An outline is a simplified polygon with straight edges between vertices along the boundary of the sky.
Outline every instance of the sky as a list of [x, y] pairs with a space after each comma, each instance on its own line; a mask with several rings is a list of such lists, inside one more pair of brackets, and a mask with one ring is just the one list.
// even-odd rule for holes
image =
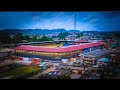
[[25, 12], [0, 12], [0, 30], [7, 29], [60, 29], [62, 28], [68, 30], [73, 30], [74, 28], [74, 17], [75, 13], [76, 13], [76, 29], [82, 31], [115, 31], [120, 31], [120, 11], [109, 11], [103, 12], [97, 11], [92, 12], [94, 11], [86, 12], [87, 11], [81, 12], [83, 11], [79, 12], [51, 12], [43, 11], [45, 12], [27, 12], [23, 11]]

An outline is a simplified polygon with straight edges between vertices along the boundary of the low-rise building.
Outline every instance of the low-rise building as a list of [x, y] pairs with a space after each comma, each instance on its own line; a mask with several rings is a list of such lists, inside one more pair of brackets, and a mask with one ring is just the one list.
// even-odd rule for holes
[[3, 61], [5, 62], [1, 62], [0, 65], [0, 72], [2, 72], [10, 69], [14, 66], [14, 62], [12, 61]]
[[12, 57], [14, 54], [14, 50], [13, 49], [5, 48], [6, 49], [1, 49], [0, 52], [0, 62], [1, 62], [8, 58], [12, 58]]
[[80, 59], [82, 60], [85, 65], [86, 63], [89, 64], [97, 64], [97, 60], [103, 57], [107, 57], [109, 53], [108, 52], [106, 49], [98, 49], [96, 50], [82, 54]]
[[79, 79], [81, 76], [81, 74], [71, 74], [70, 77], [72, 79]]

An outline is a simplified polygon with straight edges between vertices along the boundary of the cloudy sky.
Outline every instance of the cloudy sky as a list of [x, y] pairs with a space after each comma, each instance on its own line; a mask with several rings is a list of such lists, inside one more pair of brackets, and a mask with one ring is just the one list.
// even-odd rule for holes
[[[44, 11], [46, 12], [0, 12], [0, 30], [5, 29], [38, 29], [58, 29], [63, 28], [67, 30], [75, 29], [74, 28], [74, 16], [75, 12], [48, 12]], [[102, 12], [94, 12], [90, 11], [92, 12], [76, 12], [76, 28], [77, 30], [86, 31], [96, 30], [97, 31], [112, 31], [119, 30], [120, 32], [120, 12], [116, 11]]]

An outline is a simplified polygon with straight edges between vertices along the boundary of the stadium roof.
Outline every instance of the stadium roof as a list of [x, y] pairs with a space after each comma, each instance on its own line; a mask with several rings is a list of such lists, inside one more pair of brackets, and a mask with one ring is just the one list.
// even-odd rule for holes
[[17, 50], [25, 50], [34, 51], [47, 52], [68, 52], [77, 50], [82, 49], [88, 48], [101, 45], [103, 44], [100, 42], [92, 42], [94, 43], [89, 43], [83, 44], [73, 45], [65, 47], [60, 48], [60, 47], [55, 48], [51, 48], [39, 46], [26, 45], [22, 45], [15, 48]]
[[78, 40], [75, 42], [89, 42], [86, 40]]

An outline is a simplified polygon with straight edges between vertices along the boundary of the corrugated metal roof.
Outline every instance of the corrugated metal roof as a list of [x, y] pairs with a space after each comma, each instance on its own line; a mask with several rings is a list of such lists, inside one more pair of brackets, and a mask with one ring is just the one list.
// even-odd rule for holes
[[17, 50], [26, 50], [35, 51], [48, 52], [68, 52], [77, 50], [82, 49], [88, 48], [101, 45], [103, 44], [100, 42], [92, 42], [94, 43], [89, 43], [83, 44], [73, 45], [65, 47], [60, 48], [60, 47], [54, 48], [50, 48], [39, 46], [26, 45], [28, 46], [25, 45], [22, 45], [15, 48]]

